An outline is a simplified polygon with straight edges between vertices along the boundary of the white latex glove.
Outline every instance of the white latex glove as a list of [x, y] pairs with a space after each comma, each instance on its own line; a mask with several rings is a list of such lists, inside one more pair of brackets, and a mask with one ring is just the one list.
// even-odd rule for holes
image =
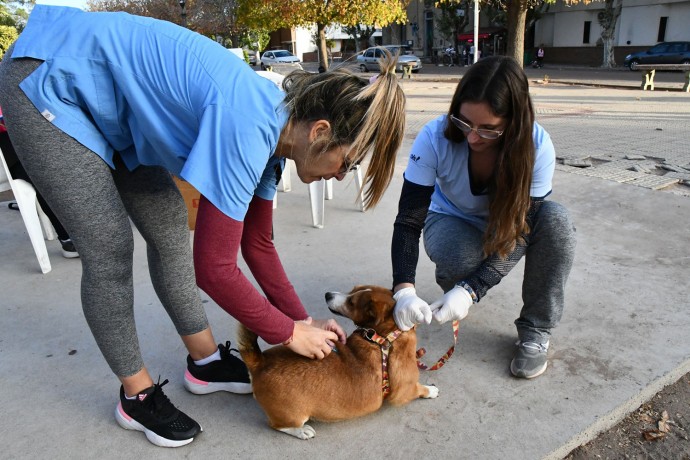
[[460, 286], [456, 286], [445, 294], [442, 298], [432, 303], [429, 307], [433, 313], [433, 318], [440, 323], [444, 323], [450, 320], [462, 320], [467, 316], [469, 309], [473, 304], [473, 300], [469, 292], [464, 288]]
[[396, 292], [393, 297], [397, 301], [394, 310], [394, 318], [397, 325], [403, 332], [411, 329], [417, 324], [423, 322], [430, 325], [432, 314], [429, 304], [416, 295], [416, 291], [414, 287], [407, 287]]

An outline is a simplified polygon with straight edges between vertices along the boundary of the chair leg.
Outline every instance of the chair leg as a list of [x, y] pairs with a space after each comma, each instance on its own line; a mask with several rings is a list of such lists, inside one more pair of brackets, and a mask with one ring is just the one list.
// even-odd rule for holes
[[42, 209], [40, 204], [36, 201], [36, 206], [37, 212], [43, 231], [44, 236], [46, 240], [53, 241], [57, 239], [57, 234], [50, 220], [47, 216]]
[[[313, 226], [316, 228], [323, 228], [325, 224], [325, 200], [329, 200], [333, 198], [333, 179], [328, 180], [322, 179], [317, 182], [313, 182], [309, 184], [309, 194]], [[362, 190], [363, 181], [361, 167], [357, 166], [354, 172], [355, 176], [355, 182], [358, 193], [357, 202], [361, 211], [365, 212], [364, 203], [364, 194]]]
[[332, 200], [333, 198], [333, 179], [329, 179], [326, 181], [325, 188], [325, 199], [328, 200]]
[[357, 202], [359, 206], [361, 211], [364, 212], [365, 210], [364, 205], [364, 201], [363, 182], [362, 175], [361, 166], [358, 165], [355, 170], [354, 175], [355, 173], [355, 183], [358, 193]]
[[293, 160], [286, 159], [285, 163], [285, 167], [282, 174], [281, 179], [282, 191], [287, 192], [291, 191], [291, 174], [292, 164]]
[[324, 217], [325, 209], [325, 196], [326, 180], [322, 179], [317, 182], [313, 182], [309, 184], [309, 193], [313, 226], [316, 228], [323, 228], [325, 219]]
[[12, 180], [12, 189], [19, 207], [21, 215], [30, 238], [35, 253], [43, 274], [50, 272], [52, 268], [50, 262], [38, 213], [35, 189], [29, 184], [22, 180]]

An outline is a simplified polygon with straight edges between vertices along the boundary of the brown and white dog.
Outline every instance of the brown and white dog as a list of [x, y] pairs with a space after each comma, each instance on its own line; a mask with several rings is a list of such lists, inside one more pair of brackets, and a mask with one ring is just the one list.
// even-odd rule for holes
[[[267, 415], [271, 427], [301, 439], [308, 439], [315, 436], [315, 430], [305, 423], [310, 419], [330, 422], [358, 417], [379, 410], [385, 399], [391, 404], [402, 405], [418, 398], [436, 398], [439, 390], [434, 386], [426, 386], [419, 383], [419, 372], [416, 362], [416, 333], [414, 329], [406, 332], [399, 331], [393, 319], [394, 300], [390, 289], [374, 286], [357, 286], [348, 294], [330, 292], [326, 294], [327, 307], [333, 312], [351, 319], [359, 328], [348, 337], [346, 344], [337, 343], [333, 352], [320, 361], [301, 356], [282, 346], [273, 347], [263, 352], [259, 348], [256, 334], [241, 326], [239, 336], [239, 350], [250, 372], [254, 396]], [[389, 377], [389, 395], [385, 395], [385, 377]], [[387, 371], [385, 365], [383, 348], [387, 348]], [[376, 338], [382, 345], [371, 340]]]

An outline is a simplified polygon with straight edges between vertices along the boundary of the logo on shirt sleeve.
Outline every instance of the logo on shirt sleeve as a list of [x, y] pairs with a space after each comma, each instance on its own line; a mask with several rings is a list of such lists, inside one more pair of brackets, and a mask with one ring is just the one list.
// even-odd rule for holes
[[411, 154], [410, 155], [409, 159], [414, 162], [417, 162], [421, 157], [422, 156]]

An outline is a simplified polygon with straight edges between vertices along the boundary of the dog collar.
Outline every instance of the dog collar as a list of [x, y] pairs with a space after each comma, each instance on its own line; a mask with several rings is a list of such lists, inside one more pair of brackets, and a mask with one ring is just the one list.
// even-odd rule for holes
[[394, 330], [385, 337], [381, 336], [372, 329], [368, 328], [359, 328], [358, 331], [362, 333], [363, 337], [369, 341], [377, 344], [380, 346], [382, 354], [382, 388], [383, 398], [385, 399], [391, 391], [388, 369], [388, 358], [391, 345], [403, 332], [400, 330]]

